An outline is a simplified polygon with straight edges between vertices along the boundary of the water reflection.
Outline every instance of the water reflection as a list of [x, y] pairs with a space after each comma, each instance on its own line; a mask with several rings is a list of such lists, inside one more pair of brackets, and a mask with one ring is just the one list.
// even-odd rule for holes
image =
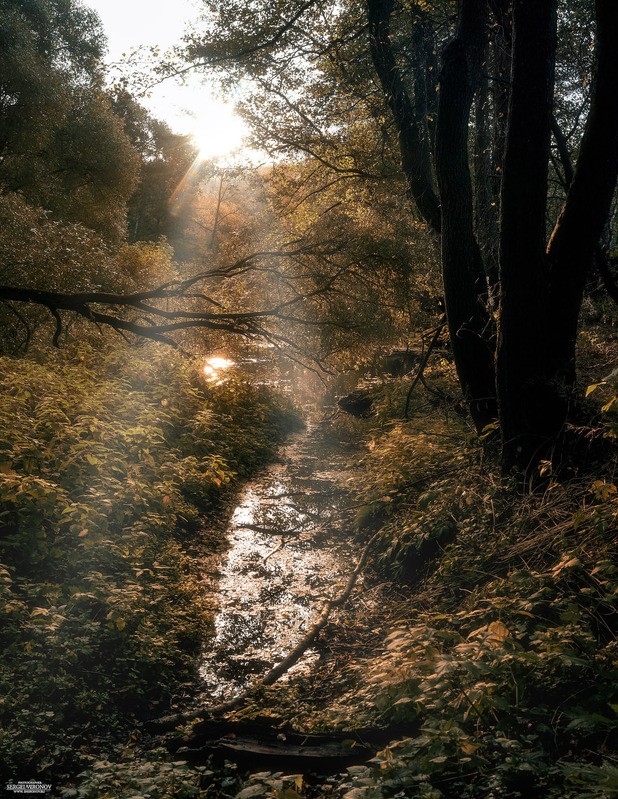
[[[345, 449], [328, 439], [322, 426], [293, 437], [283, 453], [284, 463], [271, 467], [260, 480], [248, 485], [241, 495], [228, 525], [230, 548], [220, 569], [217, 590], [220, 604], [215, 623], [215, 636], [206, 644], [200, 671], [205, 691], [211, 699], [227, 699], [246, 687], [251, 675], [262, 674], [283, 658], [304, 634], [327, 596], [337, 592], [336, 586], [344, 580], [354, 559], [350, 542], [340, 529], [344, 471], [347, 459]], [[319, 655], [314, 649], [294, 669], [301, 670]], [[325, 462], [329, 464], [329, 471], [319, 469]]]
[[205, 360], [203, 371], [207, 381], [217, 384], [221, 384], [222, 380], [221, 373], [236, 365], [236, 361], [220, 356], [213, 356]]

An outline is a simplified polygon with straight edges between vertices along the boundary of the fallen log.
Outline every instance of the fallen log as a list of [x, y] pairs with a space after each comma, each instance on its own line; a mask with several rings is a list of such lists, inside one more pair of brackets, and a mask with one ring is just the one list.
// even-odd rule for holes
[[201, 764], [210, 759], [218, 764], [228, 760], [234, 762], [243, 770], [260, 770], [281, 771], [285, 773], [304, 773], [311, 772], [322, 775], [336, 774], [350, 766], [361, 764], [375, 755], [376, 749], [366, 746], [355, 746], [353, 742], [326, 742], [314, 745], [301, 745], [275, 741], [266, 742], [250, 738], [237, 738], [235, 739], [224, 739], [206, 744], [198, 749], [180, 749], [176, 756], [194, 764]]
[[276, 771], [327, 774], [338, 773], [349, 766], [365, 762], [392, 740], [412, 734], [411, 726], [390, 726], [386, 728], [366, 728], [324, 733], [305, 733], [295, 730], [288, 725], [273, 727], [273, 718], [263, 717], [247, 721], [206, 720], [196, 725], [188, 740], [176, 738], [167, 745], [175, 755], [195, 764], [202, 764], [210, 757], [216, 762], [226, 760], [234, 762], [242, 768], [248, 770], [256, 768]]

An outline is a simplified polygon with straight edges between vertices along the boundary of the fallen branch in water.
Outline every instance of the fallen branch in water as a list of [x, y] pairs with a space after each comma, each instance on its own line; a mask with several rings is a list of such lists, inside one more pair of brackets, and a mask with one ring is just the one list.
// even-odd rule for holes
[[271, 557], [278, 552], [284, 547], [284, 543], [283, 538], [278, 545], [278, 546], [263, 557], [263, 561], [264, 563]]
[[348, 580], [344, 589], [339, 596], [325, 601], [318, 617], [303, 637], [287, 656], [279, 663], [268, 671], [264, 677], [259, 679], [244, 692], [233, 699], [212, 706], [199, 708], [195, 710], [172, 714], [149, 722], [158, 730], [172, 729], [176, 726], [203, 717], [210, 717], [224, 714], [241, 706], [251, 698], [260, 688], [272, 685], [291, 668], [296, 664], [321, 631], [326, 625], [332, 610], [345, 604], [353, 589], [366, 560], [371, 547], [380, 533], [376, 533], [365, 546], [357, 563]]

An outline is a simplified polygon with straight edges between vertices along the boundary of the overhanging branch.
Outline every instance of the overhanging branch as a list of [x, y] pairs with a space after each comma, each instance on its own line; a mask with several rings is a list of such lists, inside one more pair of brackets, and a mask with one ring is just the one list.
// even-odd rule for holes
[[[342, 246], [332, 239], [312, 243], [298, 238], [285, 244], [278, 250], [253, 253], [228, 266], [205, 271], [183, 280], [170, 281], [147, 290], [122, 294], [102, 291], [91, 291], [75, 293], [52, 291], [22, 286], [0, 286], [0, 301], [9, 307], [17, 319], [26, 319], [14, 306], [45, 308], [55, 321], [53, 344], [58, 347], [63, 329], [63, 314], [69, 313], [96, 325], [99, 329], [110, 328], [124, 336], [128, 334], [162, 343], [176, 348], [180, 346], [174, 335], [182, 331], [201, 329], [234, 334], [253, 339], [260, 338], [276, 344], [303, 361], [320, 365], [316, 358], [306, 356], [289, 336], [282, 334], [277, 328], [282, 324], [311, 329], [323, 323], [302, 312], [310, 301], [336, 289], [336, 284], [349, 269], [349, 263], [335, 268], [329, 256], [337, 254]], [[230, 310], [203, 290], [203, 284], [214, 279], [237, 278], [252, 270], [258, 273], [265, 268], [283, 277], [287, 296], [256, 310]], [[330, 273], [311, 287], [298, 283], [284, 271], [278, 272], [268, 260], [286, 258], [294, 262], [305, 256], [316, 257], [327, 265]], [[261, 259], [268, 261], [264, 268], [260, 264]], [[326, 324], [336, 324], [330, 320]]]

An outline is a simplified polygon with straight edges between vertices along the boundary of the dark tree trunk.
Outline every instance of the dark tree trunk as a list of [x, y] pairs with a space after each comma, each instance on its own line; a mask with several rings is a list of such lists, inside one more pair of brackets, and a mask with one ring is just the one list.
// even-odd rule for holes
[[551, 311], [549, 347], [551, 360], [550, 366], [555, 383], [567, 394], [575, 382], [575, 348], [579, 314], [587, 275], [609, 214], [618, 174], [618, 2], [614, 0], [597, 0], [596, 68], [591, 96], [591, 105], [574, 174], [571, 181], [566, 201], [552, 234], [548, 248]]
[[410, 194], [423, 218], [433, 230], [439, 232], [441, 228], [440, 203], [434, 190], [429, 137], [423, 134], [394, 55], [390, 37], [390, 18], [395, 0], [367, 0], [370, 50], [374, 66], [389, 107], [394, 117], [399, 137], [399, 143], [403, 170], [407, 180]]
[[498, 243], [499, 235], [497, 205], [492, 188], [492, 156], [490, 118], [489, 78], [487, 72], [487, 52], [485, 51], [478, 84], [475, 109], [474, 164], [474, 222], [475, 232], [482, 254], [489, 286], [490, 306], [494, 306], [497, 295], [499, 278], [498, 271]]
[[430, 144], [432, 153], [435, 152], [435, 138], [437, 122], [438, 102], [439, 66], [436, 38], [435, 32], [430, 24], [426, 20], [425, 24], [426, 36], [424, 44], [425, 68], [425, 79], [427, 103], [427, 122]]
[[428, 153], [431, 162], [435, 146], [435, 132], [437, 116], [438, 89], [438, 68], [436, 50], [435, 34], [430, 20], [425, 9], [413, 4], [411, 15], [413, 24], [411, 40], [411, 56], [414, 99], [414, 112], [420, 137], [423, 141], [423, 150]]
[[512, 48], [512, 21], [510, 3], [506, 0], [490, 0], [494, 18], [494, 24], [491, 30], [491, 63], [492, 67], [491, 76], [491, 91], [493, 110], [492, 188], [493, 199], [498, 219], [500, 216], [500, 209], [502, 178], [510, 88], [510, 83]]
[[442, 207], [442, 260], [446, 311], [455, 362], [460, 382], [478, 432], [496, 419], [495, 378], [493, 356], [494, 337], [492, 319], [487, 310], [487, 284], [480, 251], [474, 234], [472, 185], [468, 161], [468, 130], [471, 107], [484, 55], [487, 15], [486, 0], [463, 0], [457, 36], [445, 49], [440, 80], [439, 108], [436, 141], [436, 167]]
[[502, 183], [500, 256], [501, 296], [497, 369], [500, 419], [503, 442], [503, 468], [528, 474], [540, 460], [548, 458], [564, 417], [563, 409], [556, 407], [556, 391], [548, 368], [549, 306], [549, 279], [545, 247], [546, 239], [545, 220], [556, 43], [556, 0], [514, 0], [512, 84]]

